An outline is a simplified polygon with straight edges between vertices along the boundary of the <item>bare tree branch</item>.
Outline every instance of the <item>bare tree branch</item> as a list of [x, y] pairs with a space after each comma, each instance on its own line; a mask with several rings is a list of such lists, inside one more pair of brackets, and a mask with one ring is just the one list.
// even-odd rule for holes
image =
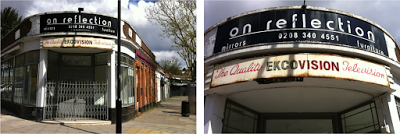
[[165, 38], [170, 38], [172, 43], [174, 43], [173, 48], [177, 48], [179, 50], [178, 53], [184, 60], [189, 70], [192, 71], [192, 80], [195, 81], [196, 79], [196, 74], [195, 70], [196, 64], [196, 1], [192, 0], [181, 1], [169, 0], [158, 0], [154, 5], [147, 8], [146, 11], [146, 18], [151, 22], [157, 25], [162, 28], [163, 33], [159, 34], [160, 37]]

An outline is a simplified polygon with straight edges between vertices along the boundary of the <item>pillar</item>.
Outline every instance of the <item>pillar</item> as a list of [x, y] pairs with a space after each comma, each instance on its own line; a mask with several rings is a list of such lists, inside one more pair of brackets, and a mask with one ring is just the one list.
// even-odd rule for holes
[[206, 96], [206, 101], [204, 109], [204, 133], [212, 134], [213, 133], [222, 133], [223, 122], [222, 121], [224, 117], [224, 113], [226, 98], [227, 97], [215, 94], [210, 94]]
[[48, 59], [47, 61], [48, 50], [46, 49], [40, 49], [39, 54], [38, 76], [38, 80], [37, 87], [38, 88], [37, 92], [36, 105], [35, 110], [36, 116], [36, 120], [37, 122], [41, 122], [43, 119], [43, 113], [44, 115], [43, 108], [45, 107], [46, 99], [46, 85], [47, 75], [47, 71]]

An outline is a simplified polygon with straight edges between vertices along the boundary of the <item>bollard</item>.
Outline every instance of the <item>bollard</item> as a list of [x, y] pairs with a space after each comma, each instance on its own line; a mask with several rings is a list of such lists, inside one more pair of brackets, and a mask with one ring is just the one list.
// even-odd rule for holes
[[185, 117], [189, 117], [190, 116], [190, 112], [189, 103], [188, 101], [182, 101], [181, 110], [181, 115]]

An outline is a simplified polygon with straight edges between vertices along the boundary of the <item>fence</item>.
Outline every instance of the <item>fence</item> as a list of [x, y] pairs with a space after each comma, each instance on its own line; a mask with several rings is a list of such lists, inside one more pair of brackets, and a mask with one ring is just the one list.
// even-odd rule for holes
[[107, 90], [108, 84], [100, 82], [87, 82], [89, 81], [82, 82], [78, 82], [60, 81], [56, 82], [52, 81], [46, 83], [46, 105], [44, 109], [44, 120], [108, 120]]

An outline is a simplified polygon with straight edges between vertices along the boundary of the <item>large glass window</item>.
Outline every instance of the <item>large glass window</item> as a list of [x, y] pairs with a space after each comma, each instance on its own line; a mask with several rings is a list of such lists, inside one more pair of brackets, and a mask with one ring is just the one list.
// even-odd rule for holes
[[13, 84], [14, 80], [14, 70], [12, 67], [9, 71], [9, 81], [8, 83], [9, 85], [7, 93], [6, 100], [7, 100], [11, 101], [12, 99], [12, 91], [14, 87], [14, 82]]
[[30, 95], [29, 100], [29, 104], [32, 105], [36, 105], [37, 88], [37, 78], [38, 68], [38, 64], [34, 64], [30, 65], [31, 67], [30, 84], [29, 93]]
[[22, 94], [23, 88], [24, 76], [23, 74], [24, 70], [23, 72], [24, 67], [17, 67], [15, 70], [15, 86], [14, 91], [15, 89], [14, 94], [14, 102], [20, 104], [22, 103]]
[[106, 82], [108, 79], [108, 65], [107, 67], [108, 60], [107, 53], [99, 53], [101, 54], [96, 54], [95, 57], [95, 81]]
[[29, 78], [30, 72], [30, 67], [31, 66], [27, 65], [24, 70], [25, 71], [24, 74], [25, 74], [24, 79], [24, 83], [23, 98], [23, 104], [29, 104], [29, 93], [28, 95], [29, 91], [29, 87], [30, 87], [29, 85], [30, 81], [29, 83], [30, 77]]
[[12, 94], [14, 77], [13, 72], [13, 64], [14, 58], [12, 58], [8, 60], [2, 62], [2, 70], [1, 93], [1, 99], [9, 101], [12, 101]]
[[34, 50], [36, 51], [31, 51], [17, 56], [5, 61], [2, 61], [2, 71], [1, 75], [2, 79], [1, 83], [2, 96], [1, 94], [3, 100], [14, 101], [15, 103], [31, 105], [36, 105], [37, 81], [37, 77], [39, 57], [39, 50]]
[[38, 63], [39, 59], [39, 51], [35, 50], [37, 51], [32, 51], [25, 53], [25, 63], [28, 64], [33, 64]]
[[11, 101], [10, 100], [9, 97], [8, 99], [11, 85], [9, 82], [9, 70], [3, 70], [4, 75], [3, 78], [3, 83], [1, 87], [2, 88], [1, 95], [2, 99], [7, 100]]
[[249, 109], [234, 102], [229, 100], [227, 100], [227, 102], [225, 106], [225, 110], [223, 122], [223, 128], [222, 132], [225, 133], [253, 133], [257, 132], [257, 121], [258, 115], [254, 112]]
[[[129, 55], [121, 53], [121, 77], [122, 75], [121, 84], [121, 94], [122, 104], [123, 106], [127, 106], [134, 105], [134, 88], [135, 90], [134, 83], [134, 72], [133, 68], [134, 66], [133, 57], [132, 59]], [[116, 65], [115, 65], [116, 67], [118, 63], [117, 62], [118, 58], [116, 53]], [[115, 72], [117, 73], [117, 69]]]
[[375, 103], [373, 102], [371, 103], [370, 103], [350, 111], [341, 114], [341, 118], [342, 122], [343, 130], [344, 133], [358, 133], [375, 132], [379, 132], [379, 125], [377, 117]]
[[88, 55], [62, 55], [61, 64], [61, 65], [66, 66], [92, 66], [92, 56]]
[[23, 70], [23, 76], [22, 76], [24, 79], [23, 95], [22, 103], [25, 104], [29, 105], [34, 106], [36, 105], [37, 85], [37, 79], [39, 56], [39, 51], [31, 51], [26, 53], [25, 54], [25, 64]]
[[54, 52], [48, 51], [48, 60], [47, 77], [47, 81], [57, 81], [59, 78], [59, 54]]
[[400, 120], [400, 99], [396, 97], [395, 99], [398, 113], [399, 117]]

